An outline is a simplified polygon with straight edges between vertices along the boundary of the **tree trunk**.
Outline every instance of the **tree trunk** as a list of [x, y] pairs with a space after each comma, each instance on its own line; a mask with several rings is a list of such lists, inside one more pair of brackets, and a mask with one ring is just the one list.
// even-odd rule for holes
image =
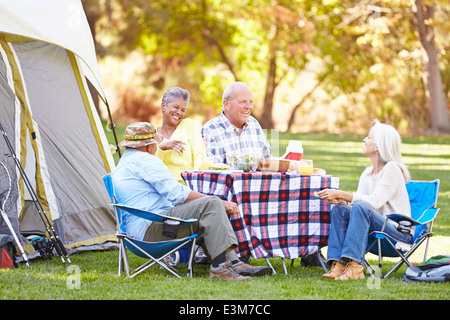
[[291, 115], [288, 122], [287, 129], [288, 133], [290, 131], [295, 119], [295, 113], [296, 113], [298, 109], [300, 109], [303, 104], [314, 92], [321, 84], [325, 79], [325, 77], [322, 77], [316, 84], [308, 93], [304, 95], [300, 101], [293, 109], [291, 113]]
[[274, 127], [273, 119], [272, 115], [274, 94], [277, 86], [276, 77], [276, 71], [277, 67], [276, 62], [276, 56], [275, 52], [272, 52], [269, 64], [269, 72], [267, 77], [266, 88], [264, 99], [263, 108], [263, 112], [259, 121], [263, 129], [273, 129]]
[[432, 21], [434, 13], [434, 6], [423, 6], [421, 0], [415, 0], [412, 9], [414, 13], [416, 26], [417, 27], [422, 48], [425, 72], [423, 76], [425, 87], [425, 93], [429, 103], [430, 115], [430, 128], [432, 134], [450, 132], [450, 122], [443, 90], [438, 58], [437, 52], [434, 39], [434, 30], [433, 25], [425, 22]]

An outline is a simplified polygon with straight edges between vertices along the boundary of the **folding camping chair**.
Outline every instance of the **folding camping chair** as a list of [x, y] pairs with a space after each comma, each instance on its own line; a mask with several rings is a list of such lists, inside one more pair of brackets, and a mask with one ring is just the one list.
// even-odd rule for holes
[[[116, 235], [119, 242], [119, 269], [118, 274], [121, 275], [123, 262], [126, 272], [127, 278], [133, 277], [154, 265], [157, 264], [179, 278], [181, 278], [174, 268], [167, 264], [163, 259], [186, 245], [191, 245], [189, 258], [187, 266], [188, 270], [187, 276], [192, 277], [194, 252], [196, 240], [199, 235], [193, 232], [192, 223], [197, 222], [196, 218], [187, 220], [163, 215], [135, 208], [118, 203], [113, 186], [111, 174], [107, 174], [103, 179], [106, 188], [116, 215], [117, 230]], [[139, 240], [126, 232], [122, 217], [124, 211], [138, 217], [156, 222], [163, 222], [170, 220], [179, 222], [179, 226], [185, 226], [189, 225], [191, 229], [191, 235], [184, 238], [166, 241], [148, 242]], [[138, 256], [149, 260], [137, 268], [130, 274], [130, 268], [126, 249]]]
[[[381, 278], [386, 278], [393, 272], [399, 269], [404, 262], [410, 267], [412, 266], [408, 259], [425, 240], [427, 240], [424, 255], [423, 262], [425, 264], [429, 242], [429, 239], [432, 235], [432, 226], [435, 218], [440, 209], [436, 207], [440, 183], [440, 179], [431, 181], [411, 181], [406, 184], [411, 207], [411, 219], [407, 218], [398, 214], [393, 214], [388, 216], [381, 231], [376, 231], [369, 234], [367, 250], [365, 251], [378, 255], [380, 275]], [[412, 242], [407, 244], [400, 243], [389, 236], [383, 231], [388, 219], [398, 222], [405, 219], [410, 221], [415, 229]], [[400, 258], [397, 264], [383, 277], [381, 270], [383, 257], [391, 257]], [[374, 277], [375, 269], [365, 260], [366, 266], [372, 277]]]

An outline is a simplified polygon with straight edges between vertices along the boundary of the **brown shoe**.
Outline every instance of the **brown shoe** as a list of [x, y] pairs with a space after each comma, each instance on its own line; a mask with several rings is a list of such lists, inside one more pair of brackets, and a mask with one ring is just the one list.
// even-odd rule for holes
[[323, 278], [329, 278], [334, 279], [340, 276], [345, 270], [345, 266], [344, 264], [337, 261], [333, 261], [332, 266], [329, 272], [325, 274], [322, 275]]
[[227, 262], [223, 267], [217, 270], [210, 269], [209, 279], [224, 280], [239, 281], [243, 281], [251, 279], [250, 277], [240, 275], [232, 268], [231, 264]]
[[364, 268], [364, 266], [360, 264], [355, 261], [350, 261], [352, 262], [347, 263], [346, 268], [342, 275], [334, 279], [337, 280], [343, 280], [341, 281], [351, 280], [364, 279], [365, 277], [363, 272]]
[[240, 275], [243, 276], [258, 277], [262, 276], [271, 275], [273, 270], [269, 267], [265, 266], [252, 266], [241, 261], [237, 263], [230, 266]]

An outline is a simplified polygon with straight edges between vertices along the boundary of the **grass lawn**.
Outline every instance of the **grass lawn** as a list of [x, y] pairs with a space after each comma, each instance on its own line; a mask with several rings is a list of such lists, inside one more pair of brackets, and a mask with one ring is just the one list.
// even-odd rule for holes
[[[314, 267], [300, 267], [298, 259], [289, 271], [289, 275], [284, 274], [280, 259], [270, 259], [277, 272], [274, 276], [253, 279], [244, 283], [236, 283], [208, 280], [208, 266], [202, 265], [196, 266], [193, 279], [185, 277], [177, 279], [158, 267], [154, 267], [133, 279], [117, 276], [118, 250], [77, 253], [71, 256], [72, 266], [64, 266], [57, 256], [52, 260], [45, 260], [36, 259], [31, 261], [32, 267], [28, 268], [22, 265], [17, 269], [9, 270], [0, 269], [0, 299], [31, 299], [100, 300], [121, 299], [150, 300], [159, 299], [182, 300], [292, 300], [302, 299], [327, 300], [413, 300], [421, 299], [432, 300], [450, 300], [450, 285], [446, 283], [406, 283], [401, 279], [407, 267], [404, 266], [389, 278], [376, 283], [368, 277], [364, 280], [341, 282], [321, 278], [322, 269]], [[450, 254], [450, 137], [443, 138], [427, 137], [408, 137], [403, 140], [403, 155], [414, 180], [431, 180], [439, 177], [441, 184], [438, 205], [441, 209], [434, 226], [435, 236], [431, 238], [428, 257], [440, 254]], [[314, 159], [314, 166], [326, 169], [327, 173], [340, 178], [341, 190], [352, 191], [356, 190], [359, 177], [364, 168], [370, 164], [369, 159], [361, 155], [363, 137], [314, 134], [306, 135], [296, 135], [279, 133], [279, 147], [283, 152], [289, 140], [302, 140], [304, 150], [304, 158]], [[423, 254], [423, 247], [412, 256], [411, 260], [420, 265]], [[393, 260], [385, 259], [383, 271], [387, 272], [388, 268], [394, 264]], [[132, 265], [143, 260], [130, 254], [130, 260]], [[265, 265], [265, 261], [252, 259], [251, 263], [255, 265]], [[378, 263], [376, 257], [371, 255], [367, 258], [374, 264]], [[118, 127], [118, 136], [120, 141], [123, 133], [123, 127]], [[180, 266], [183, 276], [185, 270], [185, 266]], [[277, 142], [271, 141], [274, 148]], [[326, 247], [322, 252], [326, 256]]]

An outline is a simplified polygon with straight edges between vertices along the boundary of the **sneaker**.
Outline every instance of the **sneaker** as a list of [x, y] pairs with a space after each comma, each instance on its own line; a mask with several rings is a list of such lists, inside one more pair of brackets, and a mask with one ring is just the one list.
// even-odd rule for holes
[[232, 268], [240, 275], [243, 276], [258, 277], [262, 276], [271, 275], [273, 271], [270, 267], [264, 266], [252, 266], [249, 264], [239, 261], [238, 263], [232, 264]]
[[177, 262], [175, 261], [177, 257], [176, 254], [179, 252], [175, 252], [165, 257], [160, 261], [162, 261], [167, 265], [172, 268], [175, 269], [177, 265]]
[[197, 246], [197, 249], [195, 255], [195, 264], [209, 264], [209, 262], [208, 258], [206, 254], [201, 246]]
[[209, 277], [210, 279], [234, 281], [245, 281], [251, 279], [251, 278], [247, 276], [243, 276], [237, 273], [232, 267], [230, 263], [226, 262], [222, 267], [214, 268], [211, 267]]

